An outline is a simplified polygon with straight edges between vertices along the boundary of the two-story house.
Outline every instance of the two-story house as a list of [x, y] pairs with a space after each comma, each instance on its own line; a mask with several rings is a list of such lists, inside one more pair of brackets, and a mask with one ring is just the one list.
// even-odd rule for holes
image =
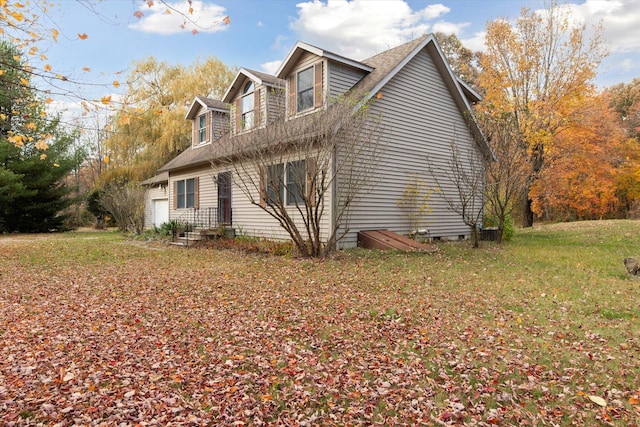
[[[290, 122], [303, 119], [314, 112], [329, 109], [331, 102], [346, 92], [354, 93], [364, 102], [375, 97], [368, 108], [381, 126], [378, 137], [386, 147], [376, 167], [373, 183], [348, 209], [348, 227], [337, 248], [356, 247], [358, 230], [386, 229], [403, 234], [409, 233], [410, 226], [397, 203], [409, 179], [417, 174], [435, 190], [437, 186], [427, 162], [445, 165], [451, 155], [450, 148], [452, 142], [467, 155], [491, 158], [491, 151], [474, 118], [471, 105], [481, 97], [452, 73], [433, 35], [427, 35], [361, 61], [354, 60], [299, 41], [284, 60], [275, 76], [242, 68], [221, 100], [196, 97], [185, 117], [193, 123], [192, 145], [160, 169], [158, 176], [148, 180], [147, 225], [157, 225], [166, 218], [210, 225], [226, 224], [247, 235], [276, 239], [288, 239], [288, 235], [278, 222], [258, 205], [272, 188], [256, 188], [254, 195], [238, 184], [243, 169], [229, 165], [229, 146], [237, 146], [253, 132], [268, 130], [281, 117]], [[451, 211], [440, 195], [452, 188], [438, 188], [430, 200], [429, 233], [432, 238], [469, 238], [471, 231], [459, 215]], [[255, 171], [257, 182], [261, 174], [278, 172], [285, 176], [300, 159], [293, 158], [277, 162], [267, 171]], [[328, 233], [336, 223], [331, 209], [327, 209], [322, 220], [323, 233]], [[326, 198], [332, 198], [338, 192], [336, 188], [322, 195]], [[333, 185], [341, 185], [338, 178]], [[322, 200], [330, 207], [330, 200]]]

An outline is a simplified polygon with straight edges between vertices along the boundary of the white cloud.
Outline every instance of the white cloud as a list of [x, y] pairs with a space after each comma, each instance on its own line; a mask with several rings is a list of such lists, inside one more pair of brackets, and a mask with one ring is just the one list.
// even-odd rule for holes
[[640, 9], [640, 2], [636, 1], [612, 0], [608, 1], [596, 0], [587, 0], [581, 4], [569, 3], [559, 6], [568, 10], [568, 16], [573, 23], [579, 25], [587, 24], [587, 28], [594, 28], [601, 24], [606, 43], [611, 53], [624, 52], [640, 52]]
[[378, 1], [358, 0], [329, 0], [325, 1], [314, 0], [298, 3], [298, 16], [289, 26], [302, 40], [355, 59], [363, 59], [377, 53], [428, 33], [433, 32], [436, 28], [460, 30], [469, 24], [463, 23], [450, 23], [443, 20], [433, 23], [433, 19], [440, 18], [451, 10], [442, 4], [430, 5], [421, 10], [413, 10], [405, 0], [382, 0]]
[[166, 5], [160, 2], [155, 2], [150, 8], [145, 4], [141, 6], [136, 13], [143, 13], [138, 22], [129, 26], [132, 28], [147, 33], [161, 34], [166, 35], [195, 31], [200, 32], [214, 32], [226, 30], [227, 26], [224, 22], [226, 16], [224, 7], [214, 4], [210, 4], [195, 0], [190, 4], [186, 1], [167, 1]]
[[426, 7], [422, 12], [425, 19], [432, 19], [437, 18], [449, 12], [451, 9], [441, 4], [434, 4]]
[[261, 69], [266, 73], [273, 75], [275, 75], [276, 72], [280, 66], [282, 62], [282, 60], [275, 60], [277, 61], [272, 61], [261, 64], [260, 65]]
[[486, 49], [485, 40], [486, 42], [486, 31], [484, 31], [475, 33], [472, 37], [466, 38], [461, 38], [460, 40], [465, 47], [475, 52], [484, 52]]
[[620, 68], [625, 72], [633, 71], [639, 68], [634, 60], [629, 58], [625, 58], [627, 59], [623, 59], [620, 63]]

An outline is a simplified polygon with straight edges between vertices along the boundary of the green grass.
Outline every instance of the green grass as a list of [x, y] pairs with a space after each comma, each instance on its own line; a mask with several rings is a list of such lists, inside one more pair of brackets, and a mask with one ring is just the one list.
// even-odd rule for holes
[[[114, 232], [0, 237], [0, 327], [3, 343], [0, 353], [0, 397], [6, 406], [0, 422], [54, 424], [75, 419], [100, 419], [113, 425], [125, 421], [128, 413], [110, 396], [123, 395], [135, 384], [136, 394], [124, 403], [142, 420], [151, 420], [163, 407], [168, 421], [226, 425], [236, 421], [326, 425], [381, 424], [430, 425], [442, 422], [459, 425], [479, 423], [558, 425], [633, 425], [640, 417], [637, 401], [640, 396], [640, 282], [627, 276], [622, 259], [640, 255], [640, 221], [597, 221], [539, 226], [517, 232], [512, 241], [500, 246], [487, 241], [476, 251], [466, 242], [441, 243], [434, 254], [351, 250], [321, 261], [211, 248], [179, 248], [128, 240]], [[43, 411], [31, 403], [46, 398], [71, 412]], [[588, 398], [600, 396], [608, 403], [603, 410]], [[62, 381], [67, 371], [74, 371], [74, 380]], [[179, 411], [169, 411], [171, 405], [183, 405]]]

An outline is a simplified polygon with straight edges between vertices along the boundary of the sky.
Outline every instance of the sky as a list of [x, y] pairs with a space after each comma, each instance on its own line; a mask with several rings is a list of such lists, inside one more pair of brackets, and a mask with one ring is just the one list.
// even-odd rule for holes
[[[540, 9], [546, 5], [543, 1], [497, 0], [388, 0], [192, 0], [193, 14], [185, 14], [199, 21], [184, 23], [184, 15], [174, 12], [166, 14], [167, 7], [185, 11], [189, 6], [186, 1], [150, 1], [154, 6], [149, 7], [146, 0], [59, 0], [48, 16], [60, 30], [58, 41], [45, 47], [48, 62], [53, 68], [72, 79], [97, 84], [80, 86], [77, 90], [87, 92], [86, 97], [96, 99], [115, 89], [101, 83], [124, 80], [134, 61], [150, 56], [167, 63], [188, 65], [199, 59], [214, 56], [227, 65], [248, 68], [273, 74], [294, 45], [299, 40], [357, 60], [363, 59], [429, 32], [455, 33], [465, 46], [473, 50], [483, 50], [486, 23], [498, 19], [513, 20], [519, 16], [521, 8]], [[600, 67], [596, 83], [601, 88], [620, 83], [627, 83], [640, 75], [640, 0], [572, 0], [562, 4], [569, 9], [572, 20], [592, 26], [601, 24], [610, 54]]]

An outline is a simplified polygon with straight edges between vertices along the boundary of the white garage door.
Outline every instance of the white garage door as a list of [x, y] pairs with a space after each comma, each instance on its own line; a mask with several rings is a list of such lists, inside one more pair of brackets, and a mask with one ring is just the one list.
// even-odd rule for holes
[[169, 208], [168, 199], [158, 199], [153, 201], [153, 209], [152, 222], [154, 226], [158, 226], [169, 221]]

